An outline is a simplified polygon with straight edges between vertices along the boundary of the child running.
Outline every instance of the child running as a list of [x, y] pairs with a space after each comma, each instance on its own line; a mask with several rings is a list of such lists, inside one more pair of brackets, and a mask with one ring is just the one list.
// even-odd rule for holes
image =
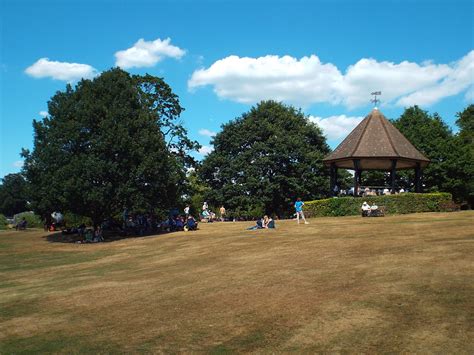
[[297, 198], [297, 200], [294, 205], [296, 212], [297, 222], [299, 225], [300, 221], [300, 217], [302, 218], [305, 224], [309, 224], [310, 223], [306, 221], [303, 211], [304, 202], [300, 200], [302, 199], [301, 198]]

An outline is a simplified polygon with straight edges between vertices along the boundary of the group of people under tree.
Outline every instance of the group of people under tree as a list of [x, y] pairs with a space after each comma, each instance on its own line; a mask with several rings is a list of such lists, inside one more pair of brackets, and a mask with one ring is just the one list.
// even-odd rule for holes
[[[79, 243], [95, 243], [104, 241], [103, 230], [118, 231], [122, 234], [129, 235], [144, 235], [163, 232], [186, 231], [197, 230], [198, 226], [198, 221], [190, 214], [190, 207], [188, 204], [184, 209], [184, 215], [180, 214], [177, 209], [171, 210], [167, 219], [160, 222], [152, 213], [130, 213], [128, 208], [124, 207], [122, 214], [122, 224], [118, 224], [112, 219], [107, 219], [93, 228], [88, 227], [83, 223], [76, 227], [68, 228], [63, 230], [63, 234], [77, 234], [80, 238]], [[276, 227], [274, 219], [268, 214], [257, 220], [255, 226], [248, 228], [249, 230], [260, 229], [272, 229]], [[305, 218], [303, 210], [304, 203], [299, 197], [294, 204], [296, 220], [299, 225], [301, 219], [305, 224], [309, 224]], [[203, 202], [201, 217], [206, 216], [216, 216], [209, 209], [207, 202]], [[63, 222], [63, 216], [59, 212], [55, 212], [50, 216], [57, 222]], [[220, 220], [224, 222], [226, 215], [226, 209], [222, 204], [219, 210], [220, 216]], [[23, 229], [27, 222], [23, 219], [17, 226], [18, 229]]]
[[178, 210], [171, 210], [167, 218], [159, 222], [159, 220], [151, 214], [129, 214], [128, 209], [125, 207], [123, 214], [123, 231], [128, 234], [134, 234], [143, 235], [158, 232], [167, 232], [195, 230], [197, 229], [198, 223], [194, 217], [189, 212], [188, 206], [185, 210], [185, 216], [181, 215]]
[[[201, 219], [202, 221], [211, 222], [216, 221], [217, 217], [215, 213], [209, 209], [209, 204], [205, 201], [202, 206], [202, 210], [200, 214]], [[219, 213], [220, 215], [219, 220], [224, 223], [226, 216], [226, 210], [225, 208], [222, 204], [219, 209]], [[185, 213], [189, 213], [189, 204], [185, 209]]]

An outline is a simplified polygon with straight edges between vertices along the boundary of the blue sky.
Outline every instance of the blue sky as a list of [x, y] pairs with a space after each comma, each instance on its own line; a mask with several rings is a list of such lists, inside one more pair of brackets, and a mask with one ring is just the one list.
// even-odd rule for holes
[[91, 1], [38, 1], [0, 0], [1, 49], [0, 56], [0, 177], [20, 170], [21, 162], [19, 154], [22, 148], [32, 148], [33, 136], [32, 121], [47, 113], [47, 100], [57, 91], [64, 89], [67, 82], [75, 82], [81, 77], [91, 77], [118, 64], [131, 73], [148, 73], [164, 78], [178, 96], [185, 109], [182, 118], [191, 136], [205, 146], [200, 156], [210, 149], [210, 135], [219, 131], [222, 124], [240, 115], [262, 99], [276, 99], [299, 107], [323, 128], [333, 149], [341, 140], [371, 109], [370, 91], [382, 90], [380, 110], [389, 118], [397, 118], [407, 106], [417, 104], [431, 113], [436, 112], [454, 129], [455, 114], [474, 101], [474, 1], [429, 1], [402, 0], [396, 1], [243, 1]]

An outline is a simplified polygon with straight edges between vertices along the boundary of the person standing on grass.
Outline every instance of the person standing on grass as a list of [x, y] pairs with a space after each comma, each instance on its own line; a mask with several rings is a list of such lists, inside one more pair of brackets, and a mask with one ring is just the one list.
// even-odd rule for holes
[[301, 201], [301, 198], [297, 198], [297, 200], [294, 205], [296, 212], [297, 222], [299, 225], [300, 221], [300, 217], [302, 218], [305, 224], [309, 224], [310, 223], [306, 221], [303, 210], [304, 203], [305, 202]]
[[222, 223], [225, 219], [225, 216], [226, 210], [224, 206], [222, 205], [220, 208], [220, 216]]

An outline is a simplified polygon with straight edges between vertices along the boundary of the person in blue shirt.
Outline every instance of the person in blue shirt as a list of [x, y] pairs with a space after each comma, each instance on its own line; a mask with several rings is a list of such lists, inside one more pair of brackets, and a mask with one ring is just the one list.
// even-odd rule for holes
[[301, 201], [301, 198], [297, 198], [297, 201], [296, 201], [294, 206], [296, 211], [297, 222], [299, 225], [301, 217], [305, 224], [309, 224], [310, 223], [306, 221], [303, 210], [304, 203], [305, 202]]
[[190, 231], [197, 230], [198, 224], [197, 222], [192, 215], [188, 215], [188, 216], [185, 227], [184, 228], [185, 231]]

